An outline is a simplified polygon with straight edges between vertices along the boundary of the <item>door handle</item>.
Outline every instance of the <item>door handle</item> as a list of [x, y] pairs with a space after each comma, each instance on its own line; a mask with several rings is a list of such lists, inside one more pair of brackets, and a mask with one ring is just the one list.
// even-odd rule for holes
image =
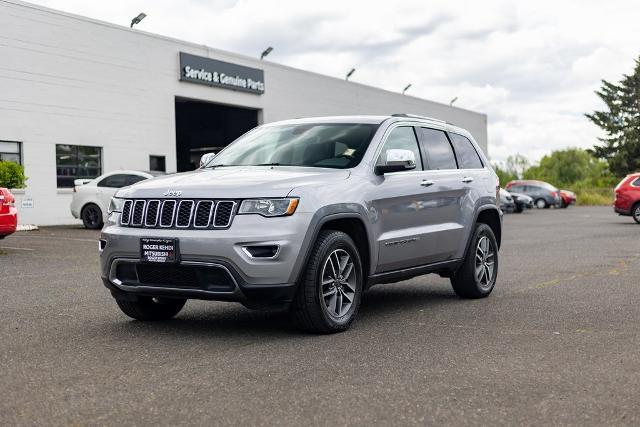
[[463, 183], [469, 183], [473, 181], [473, 178], [471, 177], [464, 177], [462, 180]]
[[431, 180], [423, 180], [420, 185], [424, 187], [428, 187], [433, 185], [435, 183]]

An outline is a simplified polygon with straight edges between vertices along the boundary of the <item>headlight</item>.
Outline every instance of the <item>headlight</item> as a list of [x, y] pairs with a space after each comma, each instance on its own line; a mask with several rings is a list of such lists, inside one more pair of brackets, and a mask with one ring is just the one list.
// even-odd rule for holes
[[125, 200], [126, 199], [114, 198], [116, 197], [112, 198], [110, 204], [108, 208], [108, 214], [112, 214], [110, 213], [115, 212], [121, 213]]
[[258, 214], [267, 217], [271, 217], [288, 215], [292, 215], [295, 211], [299, 202], [299, 198], [283, 198], [281, 199], [266, 199], [244, 200], [239, 209], [238, 214]]

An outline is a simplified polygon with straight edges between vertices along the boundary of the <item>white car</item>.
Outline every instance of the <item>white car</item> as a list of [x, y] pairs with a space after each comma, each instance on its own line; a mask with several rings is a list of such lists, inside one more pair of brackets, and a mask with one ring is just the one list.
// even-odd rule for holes
[[78, 179], [74, 181], [74, 190], [70, 209], [72, 214], [75, 218], [82, 219], [84, 226], [89, 229], [101, 229], [107, 217], [107, 211], [110, 201], [118, 189], [165, 173], [161, 172], [150, 172], [130, 170], [120, 170], [113, 172], [104, 174], [94, 179]]

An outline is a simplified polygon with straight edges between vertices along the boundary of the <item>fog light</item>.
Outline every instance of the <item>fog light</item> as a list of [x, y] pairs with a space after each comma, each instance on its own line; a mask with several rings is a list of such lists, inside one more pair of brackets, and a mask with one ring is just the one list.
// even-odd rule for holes
[[280, 248], [278, 245], [258, 245], [254, 246], [244, 246], [243, 249], [251, 258], [274, 258], [278, 255]]
[[105, 248], [107, 244], [107, 241], [103, 239], [100, 239], [99, 242], [99, 251], [102, 252]]

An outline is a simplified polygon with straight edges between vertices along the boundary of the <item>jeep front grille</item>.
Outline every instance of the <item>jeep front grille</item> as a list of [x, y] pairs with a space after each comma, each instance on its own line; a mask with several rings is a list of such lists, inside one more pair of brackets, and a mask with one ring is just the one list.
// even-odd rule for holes
[[120, 222], [121, 226], [148, 228], [189, 228], [204, 229], [211, 228], [222, 229], [230, 226], [236, 211], [237, 202], [226, 200], [198, 200], [191, 199], [179, 200], [167, 199], [163, 200], [129, 199], [124, 202]]

